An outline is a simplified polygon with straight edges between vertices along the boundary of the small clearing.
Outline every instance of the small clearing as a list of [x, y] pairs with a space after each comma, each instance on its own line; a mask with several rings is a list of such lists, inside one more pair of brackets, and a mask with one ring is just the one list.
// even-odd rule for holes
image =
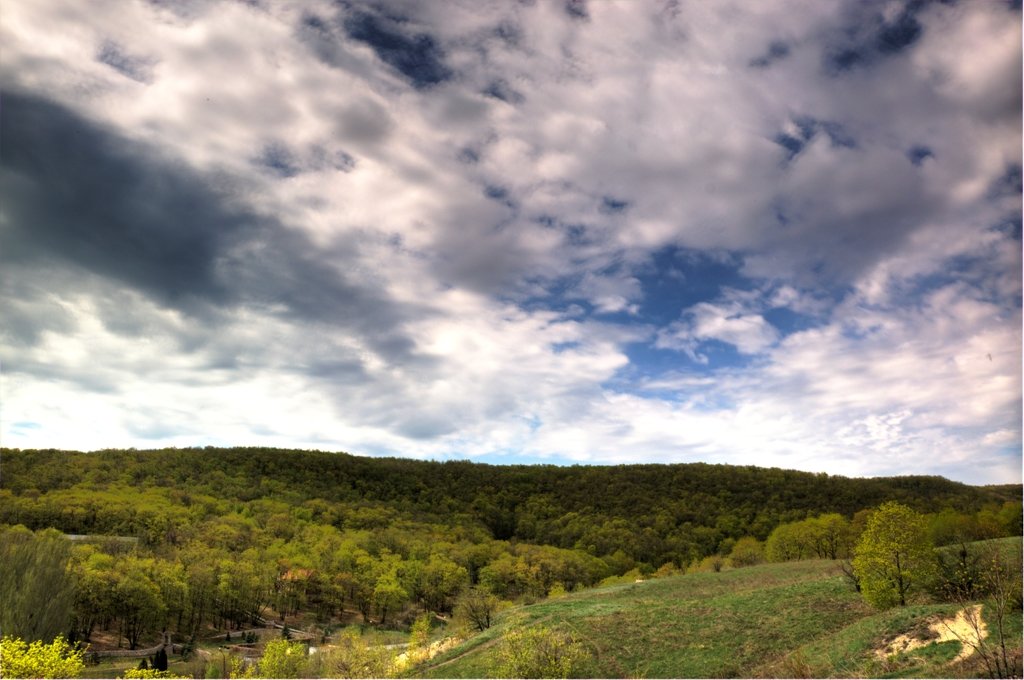
[[932, 618], [925, 632], [921, 635], [910, 633], [898, 636], [883, 647], [876, 650], [876, 656], [881, 659], [897, 654], [904, 653], [933, 644], [955, 640], [961, 643], [962, 647], [961, 651], [951, 663], [962, 661], [974, 653], [978, 644], [987, 636], [987, 629], [981, 615], [981, 604], [961, 610], [953, 617], [939, 618]]

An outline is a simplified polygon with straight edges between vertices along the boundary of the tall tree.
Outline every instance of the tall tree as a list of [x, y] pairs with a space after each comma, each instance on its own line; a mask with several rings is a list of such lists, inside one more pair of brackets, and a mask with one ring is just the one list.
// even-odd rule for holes
[[879, 608], [888, 608], [896, 605], [905, 606], [908, 594], [923, 584], [934, 568], [934, 556], [928, 533], [927, 522], [922, 515], [896, 502], [883, 503], [870, 517], [866, 527], [855, 549], [853, 567], [860, 580], [862, 594], [869, 603]]
[[4, 633], [31, 641], [40, 640], [47, 642], [70, 630], [75, 595], [73, 580], [67, 569], [70, 556], [70, 542], [53, 529], [34, 533], [20, 526], [3, 532], [0, 538], [0, 600], [0, 628]]

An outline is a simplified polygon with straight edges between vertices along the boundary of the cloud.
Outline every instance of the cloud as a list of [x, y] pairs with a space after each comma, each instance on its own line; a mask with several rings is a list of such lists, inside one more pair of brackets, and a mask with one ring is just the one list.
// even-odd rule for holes
[[996, 3], [791, 4], [477, 3], [130, 3], [86, 8], [40, 1], [8, 7], [1, 18], [4, 159], [1, 218], [5, 444], [82, 446], [267, 443], [415, 456], [527, 457], [558, 461], [714, 460], [865, 474], [937, 471], [977, 481], [1020, 478], [1020, 13]]
[[8, 267], [23, 275], [30, 270], [78, 270], [83, 277], [91, 273], [146, 293], [159, 304], [202, 317], [205, 308], [251, 307], [298, 320], [324, 320], [373, 340], [374, 348], [397, 360], [412, 347], [397, 329], [396, 304], [380, 295], [369, 281], [352, 282], [339, 267], [360, 247], [354, 238], [315, 250], [308, 238], [266, 217], [231, 205], [231, 198], [210, 190], [204, 178], [142, 146], [119, 137], [45, 100], [10, 92], [5, 95], [5, 114], [2, 120], [5, 154], [3, 201], [6, 207], [4, 260]]

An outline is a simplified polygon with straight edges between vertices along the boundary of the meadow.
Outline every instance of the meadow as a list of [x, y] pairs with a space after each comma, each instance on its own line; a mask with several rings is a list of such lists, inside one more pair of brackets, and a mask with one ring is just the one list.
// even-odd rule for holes
[[[812, 560], [798, 562], [767, 564], [719, 572], [685, 574], [589, 590], [506, 610], [493, 627], [417, 669], [418, 676], [441, 678], [490, 677], [502, 638], [511, 631], [541, 625], [567, 633], [580, 640], [590, 655], [577, 674], [582, 677], [975, 677], [986, 675], [976, 655], [954, 663], [963, 646], [961, 642], [934, 642], [904, 653], [882, 654], [889, 642], [907, 632], [928, 638], [927, 623], [954, 616], [960, 605], [922, 600], [906, 607], [879, 611], [868, 606], [843, 574], [838, 561]], [[1017, 641], [1016, 656], [1020, 656], [1021, 613], [1018, 608], [1009, 621], [1008, 637]], [[1020, 546], [1020, 538], [999, 541], [1009, 551]]]

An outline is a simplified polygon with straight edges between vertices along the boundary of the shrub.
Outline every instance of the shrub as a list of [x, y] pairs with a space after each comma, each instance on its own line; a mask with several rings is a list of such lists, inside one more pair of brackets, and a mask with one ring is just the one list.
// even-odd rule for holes
[[763, 544], [755, 538], [747, 536], [740, 539], [735, 543], [730, 553], [729, 558], [730, 562], [733, 567], [743, 567], [756, 565], [764, 562], [765, 557]]
[[273, 678], [302, 678], [307, 668], [307, 660], [308, 656], [306, 646], [300, 642], [290, 642], [284, 639], [272, 641], [267, 644], [263, 655], [258, 664], [258, 677]]
[[573, 636], [542, 626], [536, 626], [507, 633], [499, 646], [494, 664], [491, 670], [492, 676], [500, 678], [570, 678], [581, 674], [583, 664], [591, 657], [582, 643]]
[[18, 637], [4, 636], [0, 642], [0, 667], [3, 677], [22, 678], [73, 678], [78, 676], [84, 668], [83, 651], [72, 648], [61, 635], [50, 644], [39, 641], [28, 643]]
[[337, 646], [314, 657], [319, 666], [318, 673], [323, 677], [352, 678], [377, 678], [393, 676], [395, 667], [395, 656], [392, 651], [383, 645], [368, 641], [352, 629], [340, 633]]
[[159, 679], [182, 680], [188, 677], [175, 674], [165, 670], [147, 669], [138, 668], [126, 670], [120, 677], [129, 680], [142, 680]]

